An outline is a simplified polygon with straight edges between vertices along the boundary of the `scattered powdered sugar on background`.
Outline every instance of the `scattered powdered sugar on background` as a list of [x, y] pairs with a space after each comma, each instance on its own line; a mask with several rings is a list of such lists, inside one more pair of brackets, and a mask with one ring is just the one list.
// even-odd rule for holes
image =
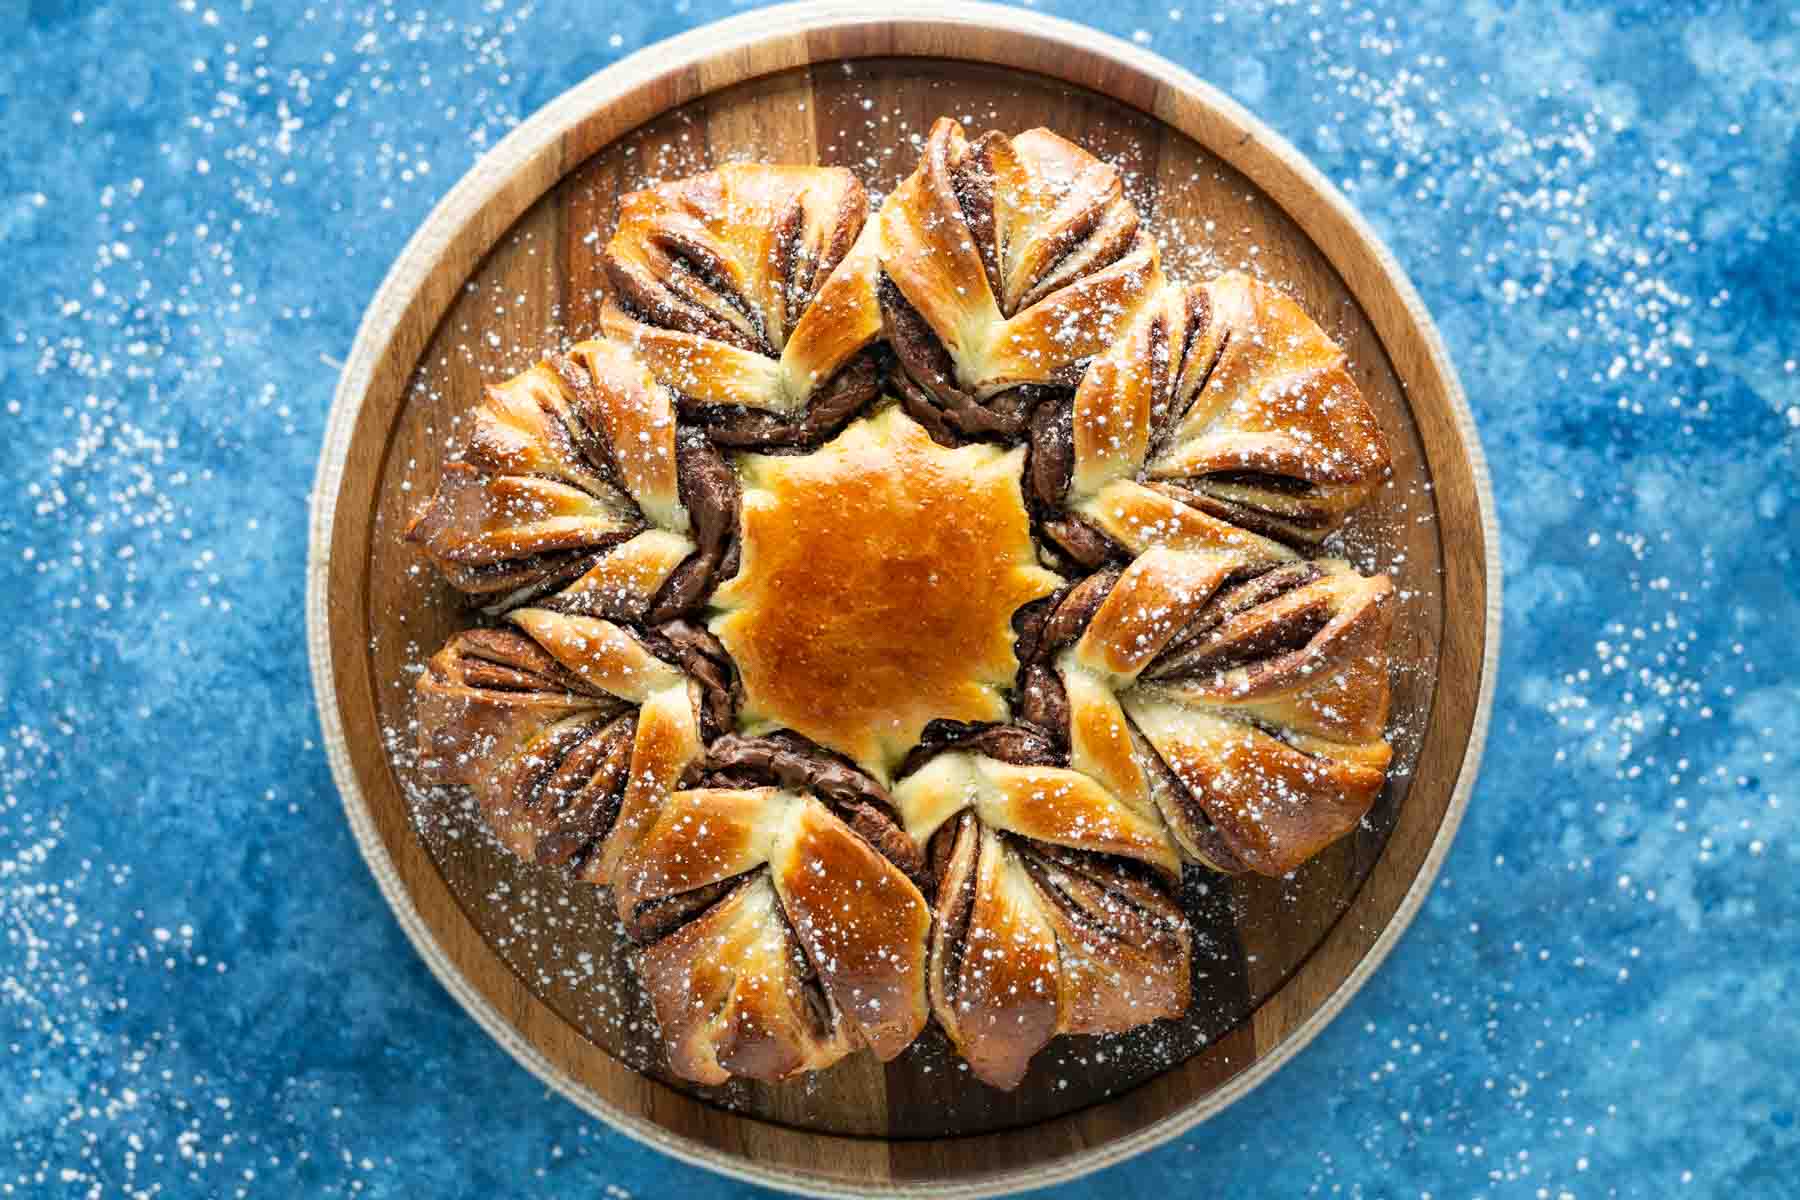
[[[509, 126], [594, 69], [727, 5], [188, 3], [96, 9], [49, 0], [0, 14], [0, 101], [11, 151], [0, 163], [8, 323], [0, 329], [0, 453], [6, 465], [0, 567], [14, 611], [0, 693], [0, 1195], [741, 1194], [741, 1188], [661, 1160], [553, 1098], [474, 1028], [418, 963], [354, 854], [317, 741], [300, 633], [307, 491], [335, 371], [381, 274], [434, 201]], [[1206, 1185], [1248, 1195], [1553, 1197], [1782, 1194], [1800, 1146], [1792, 1096], [1800, 1049], [1777, 1010], [1800, 947], [1794, 872], [1800, 721], [1791, 630], [1800, 622], [1795, 447], [1800, 438], [1800, 325], [1785, 274], [1797, 251], [1794, 136], [1800, 31], [1780, 6], [1743, 11], [1250, 3], [1225, 10], [1045, 5], [1172, 56], [1232, 93], [1310, 154], [1389, 241], [1431, 308], [1468, 386], [1496, 481], [1507, 573], [1506, 657], [1482, 781], [1437, 891], [1395, 956], [1339, 1021], [1274, 1081], [1174, 1146], [1072, 1191]]]

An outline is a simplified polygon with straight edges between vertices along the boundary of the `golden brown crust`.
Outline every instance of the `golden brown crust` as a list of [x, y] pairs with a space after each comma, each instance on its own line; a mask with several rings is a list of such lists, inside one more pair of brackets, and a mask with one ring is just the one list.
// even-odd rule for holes
[[1022, 1079], [1031, 1057], [1056, 1034], [1058, 1026], [1057, 952], [1054, 934], [1012, 849], [971, 813], [959, 817], [948, 865], [940, 880], [928, 969], [928, 990], [933, 1014], [977, 1077], [994, 1086], [1010, 1090]]
[[739, 462], [745, 485], [741, 567], [715, 595], [711, 629], [735, 659], [745, 684], [745, 729], [789, 728], [846, 756], [883, 781], [933, 718], [992, 722], [1007, 717], [1005, 694], [1017, 671], [1010, 621], [1017, 607], [1054, 589], [1057, 579], [1037, 565], [1019, 482], [1022, 453], [977, 444], [946, 451], [897, 408], [856, 423], [824, 448], [808, 456], [746, 456]]
[[1388, 713], [1387, 643], [1392, 621], [1392, 586], [1385, 577], [1364, 578], [1342, 563], [1327, 562], [1266, 572], [1278, 579], [1223, 588], [1235, 565], [1215, 556], [1153, 549], [1125, 571], [1077, 643], [1058, 660], [1071, 708], [1072, 763], [1089, 770], [1140, 806], [1154, 803], [1188, 856], [1216, 867], [1283, 875], [1356, 825], [1381, 791], [1391, 750], [1382, 736]]
[[1093, 495], [1077, 499], [1071, 506], [1073, 512], [1131, 555], [1157, 548], [1204, 551], [1225, 550], [1240, 552], [1260, 562], [1295, 561], [1299, 556], [1285, 545], [1212, 515], [1191, 503], [1191, 497], [1179, 497], [1155, 485], [1124, 478], [1105, 484]]
[[1152, 877], [1130, 863], [1094, 855], [1031, 846], [1023, 857], [1056, 931], [1060, 954], [1059, 1031], [1088, 1035], [1123, 1032], [1153, 1020], [1180, 1017], [1188, 1009], [1191, 953], [1190, 930], [1183, 910], [1168, 893], [1166, 882]]
[[694, 557], [695, 544], [688, 535], [650, 527], [617, 544], [555, 594], [539, 601], [568, 611], [616, 621], [656, 619], [650, 615], [678, 570]]
[[824, 806], [815, 802], [802, 805], [794, 831], [771, 860], [771, 872], [793, 925], [846, 1020], [881, 1061], [894, 1059], [920, 1033], [927, 1018], [924, 981], [924, 944], [931, 917], [923, 896], [906, 875]]
[[572, 408], [583, 429], [602, 436], [607, 464], [651, 524], [666, 530], [686, 529], [689, 520], [680, 499], [673, 410], [667, 392], [655, 385], [648, 372], [622, 347], [612, 342], [591, 340], [576, 344], [559, 363], [559, 377], [572, 395]]
[[489, 629], [460, 632], [433, 657], [416, 685], [420, 773], [428, 782], [468, 785], [490, 827], [508, 849], [528, 861], [565, 866], [586, 882], [609, 883], [616, 864], [665, 796], [700, 754], [699, 688], [681, 670], [654, 656], [639, 638], [611, 622], [526, 608], [512, 614], [518, 629]]
[[1097, 781], [1115, 797], [1141, 815], [1157, 812], [1141, 747], [1112, 687], [1101, 677], [1066, 663], [1058, 673], [1066, 697], [1070, 766]]
[[565, 669], [528, 638], [509, 630], [470, 630], [456, 636], [435, 655], [417, 682], [420, 774], [431, 783], [462, 784], [471, 788], [490, 828], [508, 849], [529, 861], [569, 862], [585, 858], [613, 829], [627, 766], [627, 748], [634, 724], [628, 703], [591, 687]]
[[703, 753], [696, 686], [684, 680], [681, 684], [650, 695], [638, 710], [629, 776], [612, 833], [580, 874], [585, 882], [604, 884], [614, 881], [624, 857], [655, 818], [688, 769]]
[[1016, 1087], [1036, 1052], [1057, 1034], [1114, 1032], [1185, 1011], [1188, 1001], [1191, 930], [1166, 890], [1179, 861], [1155, 811], [1135, 812], [1082, 772], [1047, 764], [1053, 753], [1042, 737], [1028, 730], [1001, 727], [958, 732], [895, 787], [893, 800], [916, 838], [932, 841], [938, 893], [927, 978], [933, 1013], [977, 1076], [997, 1088]]
[[1233, 551], [1177, 550], [1155, 548], [1139, 556], [1125, 569], [1087, 623], [1072, 652], [1078, 665], [1105, 678], [1134, 679], [1191, 621], [1231, 575], [1256, 564], [1248, 556]]
[[1013, 764], [961, 749], [942, 752], [893, 787], [894, 802], [909, 833], [922, 844], [942, 825], [964, 809], [972, 809], [987, 826], [1052, 845], [1131, 858], [1172, 876], [1180, 869], [1175, 846], [1155, 814], [1136, 811], [1086, 774], [1066, 768]]
[[963, 813], [948, 833], [953, 841], [941, 876], [928, 970], [932, 1012], [979, 1079], [1006, 1090], [1020, 1083], [1033, 1056], [1057, 1034], [1119, 1032], [1156, 1019], [1178, 1017], [1188, 1008], [1192, 934], [1179, 907], [1156, 885], [1124, 864], [1091, 854], [1053, 850], [999, 832], [974, 813]]
[[1284, 875], [1354, 828], [1372, 805], [1385, 781], [1386, 753], [1364, 753], [1361, 747], [1316, 746], [1317, 754], [1269, 734], [1251, 723], [1188, 709], [1145, 695], [1127, 698], [1127, 711], [1239, 860], [1249, 869], [1265, 875]]
[[635, 971], [651, 998], [671, 1068], [676, 1074], [705, 1084], [721, 1084], [735, 1075], [771, 1081], [830, 1066], [854, 1049], [851, 1027], [836, 1020], [782, 911], [768, 875], [760, 873], [748, 878], [696, 918], [663, 939], [639, 950], [634, 957]]
[[1386, 724], [1390, 697], [1387, 658], [1394, 592], [1386, 576], [1367, 578], [1355, 574], [1344, 564], [1327, 560], [1318, 578], [1227, 618], [1194, 642], [1177, 661], [1159, 665], [1144, 685], [1185, 703], [1200, 705], [1228, 704], [1259, 720], [1301, 735], [1351, 743], [1380, 740]]
[[[1386, 577], [1365, 578], [1341, 561], [1269, 561], [1228, 543], [1199, 550], [1152, 547], [1119, 572], [1101, 572], [1028, 614], [1021, 628], [1022, 679], [1032, 691], [1025, 707], [1067, 746], [1068, 766], [1093, 779], [1133, 812], [1157, 815], [1184, 858], [1223, 871], [1286, 872], [1359, 821], [1383, 784], [1391, 749], [1382, 739], [1389, 708], [1386, 651], [1394, 592]], [[1258, 808], [1238, 784], [1251, 772], [1278, 803]], [[1242, 727], [1236, 739], [1222, 736], [1220, 720]], [[1318, 761], [1310, 770], [1294, 766], [1295, 752]]]
[[637, 637], [615, 623], [594, 618], [535, 608], [516, 609], [508, 618], [589, 688], [641, 705], [656, 693], [685, 684], [685, 677], [678, 668], [656, 657]]
[[409, 526], [409, 537], [423, 544], [446, 579], [461, 590], [477, 594], [502, 592], [567, 578], [585, 567], [588, 555], [598, 555], [633, 536], [644, 524], [625, 499], [610, 487], [596, 494], [556, 480], [524, 476], [485, 476], [467, 461], [447, 463], [430, 506]]

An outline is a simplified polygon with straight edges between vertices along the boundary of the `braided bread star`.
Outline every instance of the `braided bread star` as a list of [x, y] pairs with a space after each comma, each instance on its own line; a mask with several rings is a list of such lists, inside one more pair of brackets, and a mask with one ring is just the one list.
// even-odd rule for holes
[[957, 122], [941, 117], [930, 130], [919, 166], [891, 195], [880, 210], [881, 310], [887, 337], [902, 367], [892, 381], [913, 416], [939, 437], [1019, 434], [1042, 385], [1072, 386], [1084, 361], [1107, 345], [1161, 280], [1157, 246], [1144, 230], [1115, 169], [1047, 130], [1035, 129], [1010, 138], [993, 131], [971, 142]]
[[865, 350], [881, 330], [875, 295], [874, 227], [865, 228], [869, 202], [861, 184], [842, 168], [730, 164], [709, 172], [624, 196], [617, 229], [602, 257], [614, 290], [602, 314], [603, 331], [636, 349], [659, 379], [708, 424], [713, 441], [734, 447], [807, 443], [826, 437], [878, 393], [875, 359]]
[[455, 635], [417, 682], [422, 774], [430, 782], [467, 784], [501, 842], [517, 855], [610, 886], [674, 1074], [705, 1083], [787, 1079], [865, 1048], [890, 1061], [934, 1018], [981, 1081], [1012, 1089], [1054, 1036], [1116, 1033], [1188, 1011], [1196, 933], [1175, 894], [1186, 867], [1283, 876], [1361, 823], [1385, 785], [1394, 586], [1318, 549], [1387, 476], [1388, 447], [1341, 350], [1291, 299], [1242, 273], [1195, 285], [1169, 283], [1117, 170], [1046, 130], [976, 136], [939, 119], [914, 170], [870, 220], [864, 188], [845, 170], [738, 164], [628, 194], [603, 258], [611, 289], [603, 333], [484, 393], [464, 447], [408, 532], [449, 580], [505, 623]]

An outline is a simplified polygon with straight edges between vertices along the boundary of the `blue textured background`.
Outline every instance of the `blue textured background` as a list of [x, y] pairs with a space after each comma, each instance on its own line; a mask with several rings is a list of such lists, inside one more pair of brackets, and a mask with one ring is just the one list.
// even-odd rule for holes
[[[0, 677], [0, 1196], [733, 1196], [748, 1190], [642, 1150], [546, 1092], [462, 1015], [413, 956], [355, 853], [318, 744], [300, 631], [308, 488], [335, 371], [384, 269], [443, 190], [519, 118], [620, 55], [729, 10], [726, 4], [444, 0], [410, 3], [0, 0], [0, 588], [9, 608]], [[1799, 310], [1790, 279], [1800, 266], [1800, 10], [1790, 4], [1641, 5], [1614, 0], [1237, 4], [1225, 9], [1120, 1], [1043, 5], [1145, 43], [1227, 88], [1315, 159], [1386, 236], [1440, 321], [1481, 424], [1504, 528], [1506, 650], [1486, 768], [1440, 886], [1395, 956], [1324, 1037], [1247, 1101], [1176, 1143], [1060, 1195], [1503, 1197], [1799, 1196], [1800, 736]]]

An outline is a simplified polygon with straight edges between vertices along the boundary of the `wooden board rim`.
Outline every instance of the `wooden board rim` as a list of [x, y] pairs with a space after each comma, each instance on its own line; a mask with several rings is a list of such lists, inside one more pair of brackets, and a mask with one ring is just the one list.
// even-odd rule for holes
[[[1422, 903], [1445, 857], [1473, 788], [1489, 718], [1499, 649], [1501, 576], [1491, 487], [1472, 416], [1437, 329], [1392, 254], [1337, 190], [1294, 149], [1240, 106], [1187, 71], [1141, 48], [1065, 20], [999, 6], [936, 1], [911, 5], [903, 18], [871, 3], [802, 3], [742, 14], [641, 50], [564, 93], [493, 147], [438, 204], [392, 266], [364, 317], [336, 388], [312, 494], [307, 599], [307, 639], [323, 742], [357, 845], [402, 928], [438, 979], [488, 1033], [545, 1084], [625, 1133], [676, 1157], [749, 1182], [815, 1195], [989, 1196], [1069, 1180], [1161, 1143], [1226, 1108], [1288, 1061], [1328, 1024], [1387, 956]], [[1322, 202], [1330, 229], [1306, 226], [1368, 314], [1389, 353], [1403, 335], [1421, 341], [1425, 358], [1415, 369], [1434, 372], [1467, 463], [1479, 516], [1484, 621], [1474, 709], [1452, 795], [1427, 854], [1381, 933], [1326, 999], [1255, 1063], [1200, 1099], [1141, 1128], [1035, 1166], [978, 1177], [884, 1184], [876, 1179], [856, 1183], [758, 1162], [679, 1135], [602, 1097], [560, 1069], [463, 976], [419, 910], [377, 828], [357, 777], [344, 727], [332, 651], [331, 600], [332, 550], [350, 443], [376, 372], [409, 332], [422, 344], [444, 313], [420, 311], [420, 291], [464, 230], [479, 226], [482, 255], [571, 164], [564, 162], [564, 137], [600, 110], [672, 86], [684, 101], [739, 81], [812, 61], [811, 50], [840, 32], [882, 30], [880, 54], [965, 59], [1032, 71], [1102, 90], [1181, 131], [1239, 169], [1285, 209], [1284, 192]], [[1391, 290], [1402, 314], [1384, 324], [1363, 293], [1376, 282]], [[975, 40], [944, 35], [970, 29], [1002, 34], [1010, 52], [966, 53]], [[626, 129], [655, 112], [620, 115]]]

